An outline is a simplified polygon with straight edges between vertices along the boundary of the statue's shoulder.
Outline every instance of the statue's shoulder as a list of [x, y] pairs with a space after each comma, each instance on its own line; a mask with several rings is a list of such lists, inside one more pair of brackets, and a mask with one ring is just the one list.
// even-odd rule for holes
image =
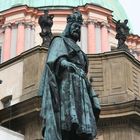
[[63, 40], [63, 37], [61, 36], [54, 36], [52, 40], [52, 41], [56, 41]]
[[58, 44], [63, 41], [63, 37], [59, 36], [54, 36], [51, 41], [50, 44], [51, 45]]

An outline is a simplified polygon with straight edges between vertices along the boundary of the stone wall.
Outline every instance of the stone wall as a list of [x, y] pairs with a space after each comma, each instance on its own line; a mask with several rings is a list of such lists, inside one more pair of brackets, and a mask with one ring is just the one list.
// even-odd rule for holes
[[105, 53], [96, 55], [89, 55], [89, 77], [92, 81], [92, 85], [95, 90], [99, 95], [99, 97], [101, 100], [101, 104], [114, 104], [118, 103], [125, 102], [136, 99], [140, 99], [140, 62], [136, 60], [133, 56], [128, 53], [124, 52], [113, 52], [109, 53]]
[[[101, 103], [101, 112], [100, 119], [98, 125], [99, 131], [97, 138], [99, 140], [119, 140], [117, 139], [126, 140], [138, 140], [140, 136], [139, 133], [140, 127], [139, 123], [140, 119], [140, 73], [140, 62], [127, 52], [119, 51], [114, 51], [112, 52], [104, 53], [100, 54], [88, 55], [89, 61], [89, 71], [88, 76], [94, 89], [99, 96]], [[5, 63], [0, 66], [1, 70], [2, 71], [6, 70], [9, 66], [11, 66], [17, 62], [22, 62], [22, 73], [21, 71], [22, 79], [22, 88], [20, 96], [18, 102], [9, 107], [0, 110], [0, 124], [8, 128], [10, 122], [10, 128], [25, 135], [25, 140], [29, 140], [42, 139], [41, 132], [41, 118], [39, 117], [40, 107], [40, 98], [38, 97], [38, 93], [39, 85], [43, 69], [45, 62], [47, 52], [47, 48], [42, 48], [38, 46], [30, 50], [23, 53], [16, 58]], [[10, 74], [14, 74], [13, 81], [17, 74], [12, 73]], [[7, 81], [12, 80], [7, 78]], [[0, 86], [2, 87], [2, 83]]]

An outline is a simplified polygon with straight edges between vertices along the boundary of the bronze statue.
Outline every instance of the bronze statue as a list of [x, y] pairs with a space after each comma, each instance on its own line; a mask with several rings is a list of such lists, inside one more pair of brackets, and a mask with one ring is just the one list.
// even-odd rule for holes
[[72, 15], [67, 16], [67, 25], [64, 31], [61, 36], [57, 36], [51, 41], [49, 49], [46, 63], [40, 88], [40, 93], [42, 96], [42, 106], [41, 115], [44, 121], [42, 126], [44, 127], [43, 132], [44, 140], [92, 140], [96, 137], [97, 129], [96, 123], [98, 120], [100, 112], [100, 106], [97, 95], [93, 90], [87, 78], [88, 68], [88, 59], [86, 55], [80, 48], [76, 43], [80, 38], [82, 22], [83, 22], [82, 16], [79, 11], [75, 11]]
[[52, 41], [53, 36], [51, 30], [51, 28], [53, 24], [53, 19], [54, 15], [48, 15], [48, 10], [45, 10], [44, 13], [44, 15], [40, 16], [38, 22], [41, 28], [41, 31], [40, 36], [41, 36], [43, 40], [42, 45], [43, 47], [47, 47], [48, 49], [51, 39]]
[[124, 22], [120, 22], [120, 21], [121, 20], [117, 21], [116, 26], [116, 30], [117, 34], [116, 35], [116, 39], [118, 39], [118, 47], [116, 48], [124, 50], [128, 50], [128, 47], [125, 43], [126, 40], [128, 35], [129, 35], [129, 30], [130, 30], [128, 26], [127, 27], [128, 20], [126, 20], [128, 19], [124, 20]]

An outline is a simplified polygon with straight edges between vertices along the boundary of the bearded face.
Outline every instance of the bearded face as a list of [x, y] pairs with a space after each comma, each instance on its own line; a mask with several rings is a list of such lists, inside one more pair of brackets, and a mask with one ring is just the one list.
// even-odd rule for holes
[[76, 23], [72, 23], [71, 27], [70, 28], [70, 35], [71, 39], [73, 39], [76, 43], [79, 39], [80, 41], [81, 29], [81, 24]]

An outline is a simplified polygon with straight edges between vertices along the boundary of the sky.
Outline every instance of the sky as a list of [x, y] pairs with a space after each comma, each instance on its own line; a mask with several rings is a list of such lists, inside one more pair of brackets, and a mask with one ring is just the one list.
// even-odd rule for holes
[[136, 34], [140, 36], [140, 0], [119, 0], [122, 5], [123, 6], [125, 11], [126, 11], [126, 13], [129, 18], [129, 20], [133, 28], [133, 32], [131, 33]]

